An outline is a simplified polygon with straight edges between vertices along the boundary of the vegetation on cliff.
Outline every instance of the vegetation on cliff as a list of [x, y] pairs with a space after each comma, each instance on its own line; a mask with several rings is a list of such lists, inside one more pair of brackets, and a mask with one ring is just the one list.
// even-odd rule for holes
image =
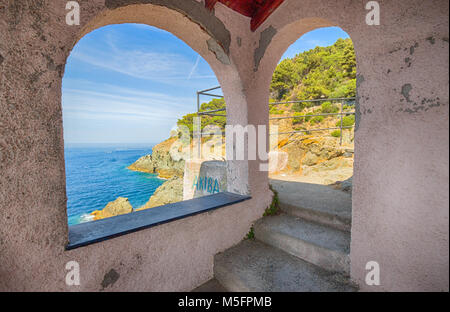
[[[217, 126], [221, 129], [224, 129], [226, 124], [226, 117], [219, 116], [215, 116], [203, 115], [202, 118], [201, 128], [202, 132], [207, 125], [213, 125]], [[225, 103], [224, 99], [212, 99], [211, 101], [206, 103], [202, 103], [199, 109], [200, 112], [210, 111], [214, 110], [223, 109], [225, 108]], [[180, 126], [186, 126], [189, 130], [192, 137], [193, 134], [193, 118], [197, 117], [197, 113], [191, 113], [184, 116], [178, 120], [177, 125]], [[216, 113], [225, 115], [225, 111], [221, 111]]]
[[325, 98], [348, 97], [355, 96], [356, 88], [356, 62], [354, 50], [351, 39], [338, 39], [333, 45], [326, 47], [317, 47], [311, 50], [298, 54], [292, 58], [287, 58], [280, 62], [274, 72], [270, 88], [271, 94], [271, 98], [277, 100], [300, 100]]

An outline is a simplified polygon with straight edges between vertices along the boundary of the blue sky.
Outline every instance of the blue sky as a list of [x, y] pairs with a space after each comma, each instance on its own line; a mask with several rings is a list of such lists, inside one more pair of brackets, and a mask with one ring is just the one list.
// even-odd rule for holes
[[308, 50], [313, 49], [317, 46], [323, 46], [321, 47], [329, 46], [335, 43], [337, 39], [342, 38], [349, 38], [348, 34], [344, 31], [338, 27], [327, 27], [325, 28], [320, 28], [312, 31], [305, 34], [301, 37], [288, 48], [284, 54], [281, 59], [288, 58], [286, 57], [292, 58], [297, 54]]
[[[86, 35], [77, 43], [68, 59], [63, 80], [62, 97], [65, 144], [84, 143], [157, 143], [167, 138], [171, 130], [176, 124], [177, 119], [196, 110], [196, 91], [218, 85], [217, 79], [206, 61], [181, 40], [169, 33], [150, 26], [135, 24], [122, 24], [103, 27]], [[331, 45], [339, 38], [348, 38], [347, 34], [338, 28], [323, 28], [305, 34], [288, 49], [282, 58], [292, 57], [296, 54], [315, 47]], [[205, 96], [204, 101], [210, 100]]]

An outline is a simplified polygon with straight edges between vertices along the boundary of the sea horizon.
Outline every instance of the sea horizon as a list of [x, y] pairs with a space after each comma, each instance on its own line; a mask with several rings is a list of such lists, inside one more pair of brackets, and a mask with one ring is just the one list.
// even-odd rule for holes
[[[64, 148], [84, 147], [88, 148], [93, 147], [117, 147], [115, 146], [124, 147], [134, 148], [145, 147], [152, 147], [158, 144], [159, 142], [155, 143], [143, 142], [132, 143], [128, 142], [65, 142], [64, 144]], [[163, 141], [162, 139], [160, 142]]]

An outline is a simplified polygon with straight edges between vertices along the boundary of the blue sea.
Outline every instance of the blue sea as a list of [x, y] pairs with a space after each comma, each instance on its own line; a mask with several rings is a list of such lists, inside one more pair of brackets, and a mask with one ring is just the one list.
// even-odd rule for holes
[[65, 147], [66, 183], [67, 199], [68, 224], [72, 225], [92, 220], [90, 213], [94, 211], [103, 209], [109, 202], [113, 201], [118, 197], [127, 197], [135, 210], [146, 203], [157, 188], [164, 183], [164, 179], [159, 179], [156, 174], [142, 173], [129, 170], [126, 168], [140, 157], [151, 153], [152, 145], [100, 145], [70, 145]]

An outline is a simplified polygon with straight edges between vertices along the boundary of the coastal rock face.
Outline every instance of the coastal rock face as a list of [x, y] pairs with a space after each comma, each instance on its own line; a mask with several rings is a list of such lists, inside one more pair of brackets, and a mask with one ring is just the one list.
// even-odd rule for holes
[[306, 167], [315, 166], [334, 159], [346, 156], [346, 158], [352, 158], [353, 154], [351, 153], [346, 153], [346, 146], [340, 146], [339, 142], [339, 138], [336, 138], [329, 136], [294, 135], [283, 140], [283, 145], [278, 147], [279, 150], [285, 152], [289, 155], [288, 166], [283, 170], [293, 172], [300, 171]]
[[129, 213], [133, 211], [132, 205], [129, 202], [128, 198], [118, 197], [116, 200], [108, 203], [103, 210], [96, 210], [90, 214], [94, 216], [94, 220], [97, 220], [124, 214]]
[[[316, 131], [318, 129], [335, 128], [340, 119], [334, 116], [328, 116], [317, 122], [310, 122], [304, 121], [300, 123], [294, 123], [295, 119], [275, 119], [270, 121], [270, 125], [273, 129], [272, 131], [278, 130], [278, 137], [271, 137], [270, 146], [271, 151], [277, 150], [288, 155], [287, 165], [283, 168], [278, 168], [277, 172], [271, 172], [274, 174], [292, 174], [304, 176], [308, 174], [315, 174], [323, 169], [327, 174], [336, 169], [336, 163], [346, 168], [353, 166], [353, 130], [343, 130], [342, 146], [340, 143], [340, 138], [331, 135], [332, 130]], [[319, 107], [313, 107], [309, 108], [305, 108], [302, 114], [315, 114], [320, 113]], [[293, 115], [292, 107], [284, 107], [285, 113], [279, 116], [285, 117]], [[306, 131], [299, 133], [288, 133], [293, 131]], [[345, 179], [349, 177], [345, 175]]]
[[167, 179], [176, 176], [182, 176], [184, 171], [184, 160], [174, 160], [170, 154], [170, 147], [176, 142], [177, 138], [176, 137], [172, 137], [153, 147], [151, 155], [146, 155], [138, 159], [138, 160], [128, 167], [128, 169], [136, 171], [151, 173], [157, 173], [159, 177]]
[[[271, 138], [270, 145], [271, 153], [277, 150], [277, 156], [284, 155], [288, 160], [278, 161], [278, 166], [271, 166], [275, 169], [269, 172], [269, 177], [275, 179], [296, 181], [300, 181], [308, 183], [331, 184], [337, 181], [342, 181], [350, 178], [353, 174], [353, 138], [354, 130], [343, 130], [342, 146], [340, 143], [340, 138], [332, 136], [332, 131], [308, 131], [316, 129], [333, 128], [339, 122], [339, 118], [333, 117], [327, 117], [318, 123], [314, 123], [305, 122], [301, 124], [294, 124], [292, 119], [271, 120], [269, 125], [278, 127], [279, 133], [283, 133], [276, 137]], [[294, 130], [299, 131], [303, 130], [306, 132], [300, 133], [286, 133]], [[292, 111], [285, 115], [292, 115]]]
[[178, 176], [174, 176], [167, 181], [156, 189], [155, 193], [151, 196], [148, 202], [143, 206], [135, 210], [141, 210], [155, 207], [181, 201], [183, 200], [183, 178]]

